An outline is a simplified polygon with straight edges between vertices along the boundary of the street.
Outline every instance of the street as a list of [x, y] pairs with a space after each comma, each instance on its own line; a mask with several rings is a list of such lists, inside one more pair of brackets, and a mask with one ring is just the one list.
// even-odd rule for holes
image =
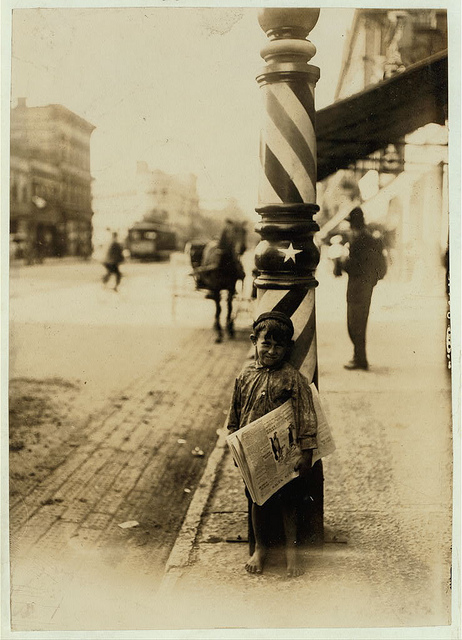
[[151, 373], [162, 358], [190, 336], [195, 328], [208, 329], [213, 325], [214, 303], [204, 298], [204, 292], [195, 292], [192, 278], [188, 274], [191, 270], [183, 254], [175, 254], [170, 262], [152, 263], [128, 263], [122, 266], [124, 276], [119, 292], [111, 291], [112, 281], [105, 289], [101, 283], [103, 266], [94, 262], [76, 262], [72, 264], [46, 264], [28, 268], [13, 267], [10, 274], [10, 318], [12, 329], [10, 336], [11, 377], [50, 377], [59, 376], [69, 379], [80, 379], [86, 382], [86, 391], [96, 400], [126, 386], [146, 374]]
[[[19, 629], [109, 628], [115, 622], [117, 628], [157, 627], [159, 614], [150, 609], [165, 564], [226, 414], [233, 380], [248, 353], [251, 310], [246, 302], [237, 317], [237, 339], [214, 345], [212, 328], [213, 303], [193, 288], [184, 256], [174, 255], [170, 263], [126, 263], [120, 292], [104, 289], [100, 281], [102, 267], [96, 263], [49, 264], [11, 269], [10, 390], [20, 399], [9, 407], [20, 413], [9, 418], [19, 433], [10, 434], [10, 508], [13, 627]], [[345, 278], [333, 279], [329, 263], [322, 262], [318, 270], [317, 323], [320, 388], [334, 432], [338, 450], [325, 462], [325, 498], [326, 526], [346, 537], [354, 555], [371, 548], [379, 582], [384, 580], [382, 553], [384, 532], [394, 559], [388, 570], [393, 573], [400, 562], [400, 589], [407, 592], [409, 579], [424, 577], [433, 597], [432, 621], [446, 617], [450, 558], [451, 451], [450, 426], [450, 379], [446, 370], [444, 345], [446, 302], [443, 287], [421, 290], [389, 280], [380, 283], [375, 290], [368, 337], [371, 372], [345, 372], [342, 365], [351, 357], [345, 322]], [[25, 406], [38, 391], [48, 402], [49, 421], [25, 421]], [[128, 585], [135, 590], [127, 607], [117, 606]], [[235, 566], [227, 577], [216, 577], [226, 585], [235, 578]], [[97, 592], [101, 606], [91, 608]], [[412, 426], [402, 416], [413, 414]], [[81, 618], [89, 606], [88, 621]], [[360, 572], [374, 571], [365, 565]]]

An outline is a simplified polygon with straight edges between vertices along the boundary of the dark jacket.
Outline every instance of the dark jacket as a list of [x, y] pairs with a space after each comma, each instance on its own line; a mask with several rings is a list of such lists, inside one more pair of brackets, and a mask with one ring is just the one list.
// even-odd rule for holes
[[372, 236], [365, 227], [357, 236], [353, 236], [350, 243], [349, 256], [342, 264], [342, 269], [348, 274], [350, 279], [356, 280], [364, 284], [375, 286], [378, 280], [378, 257], [382, 250], [381, 242]]
[[120, 263], [124, 261], [123, 251], [122, 250], [122, 246], [117, 241], [113, 241], [108, 248], [105, 260], [105, 263], [115, 265]]
[[274, 369], [264, 367], [257, 362], [252, 362], [244, 367], [235, 382], [234, 389], [226, 426], [229, 432], [233, 432], [268, 413], [281, 405], [290, 398], [293, 406], [295, 422], [296, 438], [302, 450], [316, 448], [317, 420], [312, 394], [307, 378], [287, 362], [283, 362], [278, 368]]

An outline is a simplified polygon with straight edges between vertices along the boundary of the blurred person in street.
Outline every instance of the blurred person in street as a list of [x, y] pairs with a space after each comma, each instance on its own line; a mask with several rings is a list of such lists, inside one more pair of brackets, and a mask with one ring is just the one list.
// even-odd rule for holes
[[241, 234], [241, 227], [232, 220], [227, 218], [218, 242], [218, 247], [221, 253], [221, 259], [220, 268], [227, 273], [234, 274], [236, 271], [239, 260], [239, 256], [246, 250], [241, 250], [242, 239]]
[[[279, 311], [270, 311], [260, 315], [253, 324], [253, 333], [250, 337], [255, 349], [255, 359], [245, 366], [235, 382], [233, 395], [227, 421], [227, 430], [232, 433], [263, 416], [291, 399], [295, 421], [295, 439], [300, 449], [299, 458], [294, 467], [300, 474], [283, 487], [260, 506], [253, 502], [247, 489], [249, 533], [249, 551], [251, 556], [244, 566], [249, 573], [262, 573], [267, 554], [274, 532], [271, 522], [275, 520], [282, 531], [285, 546], [288, 577], [301, 575], [303, 571], [298, 547], [299, 539], [299, 516], [309, 500], [313, 449], [316, 448], [317, 420], [308, 379], [287, 361], [293, 342], [294, 327], [289, 317]], [[273, 449], [276, 460], [280, 457], [281, 452], [275, 432], [273, 440]]]
[[348, 275], [347, 296], [347, 324], [349, 336], [353, 344], [354, 351], [352, 360], [343, 366], [348, 370], [368, 370], [369, 366], [366, 353], [366, 331], [373, 290], [379, 280], [384, 277], [386, 270], [386, 262], [381, 241], [370, 233], [366, 226], [363, 212], [360, 207], [355, 207], [346, 219], [350, 224], [351, 232], [349, 246], [349, 256], [338, 259], [336, 275], [340, 276], [344, 270]]
[[236, 239], [235, 244], [235, 248], [238, 255], [240, 257], [246, 252], [247, 248], [247, 225], [246, 221], [244, 221], [239, 223], [235, 223], [235, 233]]
[[106, 285], [110, 279], [111, 275], [115, 276], [116, 283], [115, 281], [114, 291], [118, 291], [118, 287], [121, 281], [122, 275], [119, 269], [119, 266], [124, 260], [122, 245], [118, 241], [118, 234], [114, 231], [112, 234], [112, 239], [108, 247], [103, 264], [107, 271], [102, 280], [104, 285]]
[[[215, 299], [217, 290], [225, 289], [229, 289], [228, 284], [234, 289], [237, 272], [236, 268], [239, 261], [238, 254], [236, 248], [236, 228], [233, 221], [227, 217], [221, 233], [205, 246], [202, 256], [201, 265], [198, 270], [202, 274], [206, 285], [210, 289], [205, 298]], [[233, 296], [235, 292], [233, 289]]]
[[346, 257], [348, 253], [343, 243], [343, 239], [342, 235], [338, 234], [330, 238], [330, 243], [327, 250], [327, 255], [329, 259], [333, 261], [333, 273], [335, 276], [339, 276], [342, 274], [341, 263], [342, 258]]
[[221, 343], [223, 339], [223, 332], [220, 320], [221, 312], [221, 291], [227, 291], [226, 329], [229, 337], [234, 338], [235, 334], [233, 314], [233, 299], [236, 293], [236, 284], [238, 280], [244, 280], [245, 272], [236, 248], [236, 243], [241, 241], [240, 234], [236, 234], [236, 224], [228, 218], [217, 242], [212, 241], [206, 245], [203, 252], [200, 266], [195, 269], [195, 273], [200, 279], [202, 287], [209, 289], [205, 297], [215, 302], [215, 314], [214, 327], [216, 334], [215, 342]]

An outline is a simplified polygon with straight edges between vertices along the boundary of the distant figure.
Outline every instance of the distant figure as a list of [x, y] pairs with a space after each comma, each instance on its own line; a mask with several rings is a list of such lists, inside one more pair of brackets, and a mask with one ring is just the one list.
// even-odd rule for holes
[[239, 223], [235, 223], [236, 230], [235, 231], [236, 238], [235, 247], [238, 256], [242, 256], [246, 252], [247, 248], [247, 225], [246, 221]]
[[236, 281], [245, 279], [245, 273], [236, 249], [236, 224], [230, 219], [226, 219], [224, 227], [218, 240], [211, 241], [204, 249], [200, 267], [195, 268], [196, 282], [199, 277], [201, 286], [209, 290], [205, 297], [215, 301], [215, 315], [214, 328], [216, 332], [215, 342], [221, 343], [223, 339], [223, 332], [220, 321], [221, 311], [221, 290], [227, 291], [227, 302], [226, 329], [229, 337], [233, 339], [235, 335], [232, 304], [236, 291]]
[[373, 237], [366, 227], [363, 211], [359, 207], [355, 207], [346, 219], [350, 223], [351, 237], [348, 257], [339, 259], [337, 276], [344, 271], [348, 274], [347, 299], [347, 323], [349, 336], [354, 346], [353, 359], [343, 367], [348, 370], [368, 370], [369, 366], [366, 354], [366, 330], [373, 290], [379, 279], [383, 278], [386, 272], [386, 261], [381, 240]]
[[112, 232], [112, 240], [107, 250], [104, 263], [103, 263], [107, 271], [102, 280], [106, 285], [113, 273], [116, 280], [114, 288], [114, 291], [117, 291], [122, 275], [119, 269], [119, 266], [124, 260], [123, 252], [121, 244], [117, 240], [118, 236], [116, 232]]
[[240, 239], [239, 239], [237, 243], [236, 239], [238, 228], [231, 219], [226, 219], [225, 224], [220, 236], [218, 247], [221, 252], [221, 259], [220, 268], [227, 274], [234, 274], [236, 267], [237, 257], [239, 254], [236, 246]]

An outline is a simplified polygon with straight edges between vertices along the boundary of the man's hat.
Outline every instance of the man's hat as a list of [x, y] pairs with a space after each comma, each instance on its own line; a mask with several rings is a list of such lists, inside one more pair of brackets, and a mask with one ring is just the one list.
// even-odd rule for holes
[[364, 214], [360, 207], [354, 207], [349, 214], [345, 219], [353, 226], [357, 227], [361, 227], [365, 225]]
[[254, 321], [253, 326], [254, 331], [258, 324], [264, 321], [269, 319], [273, 319], [285, 325], [289, 330], [292, 338], [294, 332], [294, 328], [293, 324], [291, 320], [288, 316], [281, 312], [273, 310], [274, 311], [265, 312], [258, 316], [258, 318]]

